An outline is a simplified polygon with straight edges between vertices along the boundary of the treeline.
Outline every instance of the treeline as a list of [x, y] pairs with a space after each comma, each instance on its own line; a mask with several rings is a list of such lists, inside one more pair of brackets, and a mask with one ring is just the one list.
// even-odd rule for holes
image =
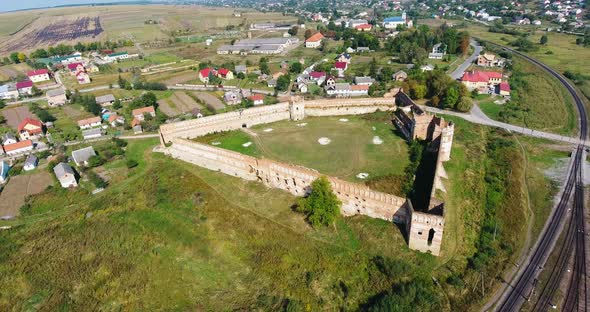
[[45, 49], [41, 48], [34, 51], [27, 57], [24, 53], [16, 51], [11, 53], [8, 57], [4, 57], [1, 61], [2, 65], [13, 63], [16, 64], [25, 62], [30, 59], [46, 58], [56, 56], [63, 56], [70, 55], [76, 51], [81, 52], [91, 51], [110, 50], [122, 47], [128, 47], [133, 46], [133, 42], [130, 40], [119, 40], [117, 41], [96, 42], [86, 43], [77, 42], [79, 43], [72, 45], [60, 44], [54, 47], [52, 46]]
[[71, 103], [78, 104], [79, 104], [87, 111], [91, 113], [96, 116], [100, 116], [101, 110], [102, 110], [101, 106], [97, 103], [95, 97], [92, 95], [83, 95], [78, 92], [73, 93], [75, 94], [71, 94], [69, 98]]
[[147, 90], [162, 91], [167, 90], [167, 86], [163, 83], [157, 82], [148, 82], [140, 79], [136, 79], [132, 84], [130, 81], [119, 76], [118, 80], [118, 84], [121, 89], [130, 90]]
[[385, 48], [389, 53], [399, 55], [401, 63], [408, 63], [423, 64], [427, 57], [429, 52], [435, 44], [440, 43], [445, 47], [448, 54], [467, 54], [469, 50], [470, 36], [468, 32], [460, 32], [455, 29], [443, 24], [439, 28], [432, 30], [427, 25], [421, 25], [415, 30], [408, 31], [401, 33], [396, 37], [392, 39], [388, 39], [385, 44]]

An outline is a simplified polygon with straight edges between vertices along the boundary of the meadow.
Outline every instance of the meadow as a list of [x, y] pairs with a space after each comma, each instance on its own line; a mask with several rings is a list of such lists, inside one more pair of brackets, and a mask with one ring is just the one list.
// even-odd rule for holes
[[[202, 142], [211, 143], [221, 143], [217, 146], [253, 156], [266, 158], [308, 167], [325, 174], [356, 182], [365, 181], [356, 177], [360, 173], [368, 173], [370, 178], [376, 178], [387, 175], [402, 175], [405, 168], [409, 163], [408, 146], [405, 140], [395, 132], [395, 128], [387, 117], [388, 113], [383, 112], [364, 116], [328, 117], [306, 118], [303, 122], [283, 121], [253, 127], [250, 131], [253, 135], [238, 131], [212, 135], [197, 139]], [[317, 141], [324, 136], [332, 141], [327, 145], [322, 145]], [[383, 141], [379, 144], [373, 143], [374, 136]], [[246, 148], [242, 145], [249, 142], [253, 143]]]
[[[388, 296], [403, 296], [408, 306], [447, 311], [467, 309], [477, 303], [479, 297], [471, 291], [476, 276], [468, 270], [468, 259], [478, 250], [476, 241], [484, 216], [485, 171], [506, 162], [487, 157], [488, 142], [498, 135], [487, 128], [471, 125], [456, 119], [457, 128], [452, 160], [445, 165], [450, 178], [445, 184], [450, 193], [443, 195], [447, 202], [443, 254], [438, 258], [409, 250], [400, 229], [389, 222], [362, 217], [339, 218], [334, 226], [314, 229], [307, 224], [302, 215], [291, 210], [296, 198], [287, 193], [181, 162], [151, 151], [157, 140], [132, 140], [127, 147], [126, 158], [135, 160], [140, 164], [131, 170], [124, 167], [125, 158], [106, 165], [108, 170], [117, 176], [102, 193], [91, 195], [83, 188], [69, 190], [53, 187], [30, 199], [20, 218], [12, 221], [0, 221], [0, 225], [12, 225], [12, 229], [0, 232], [0, 288], [0, 310], [25, 309], [69, 310], [90, 309], [158, 310], [163, 309], [188, 310], [306, 310], [341, 309], [354, 310], [369, 306]], [[372, 138], [374, 121], [357, 118], [345, 123], [335, 120], [324, 121], [346, 135], [333, 136], [334, 144], [354, 133], [365, 133], [350, 138], [348, 142], [362, 144], [350, 148], [363, 150]], [[552, 165], [555, 158], [563, 155], [548, 154], [546, 148], [525, 151], [538, 156], [529, 158], [534, 170], [525, 172], [541, 181], [526, 190], [532, 194], [545, 190], [550, 183], [538, 170]], [[516, 184], [510, 191], [512, 202], [503, 209], [509, 215], [501, 215], [502, 222], [524, 222], [514, 217], [526, 215], [527, 207], [522, 201], [524, 188]], [[265, 141], [293, 135], [279, 124], [252, 129]], [[390, 148], [403, 143], [385, 127], [376, 130]], [[522, 225], [507, 233], [510, 243], [522, 235]], [[515, 170], [510, 179], [523, 183], [525, 169]], [[518, 167], [523, 156], [516, 151], [509, 163]], [[421, 297], [403, 291], [420, 286]], [[315, 118], [305, 120], [313, 133], [314, 129]], [[388, 153], [386, 160], [394, 164], [398, 161]], [[339, 165], [346, 167], [355, 162], [348, 161]], [[439, 285], [432, 283], [432, 276], [439, 281]], [[272, 126], [274, 132], [263, 132]]]

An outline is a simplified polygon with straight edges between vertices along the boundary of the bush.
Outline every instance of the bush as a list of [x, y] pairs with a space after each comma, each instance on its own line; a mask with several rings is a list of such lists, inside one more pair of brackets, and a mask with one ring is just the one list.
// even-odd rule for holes
[[461, 112], [469, 112], [473, 106], [473, 102], [472, 102], [471, 98], [467, 97], [462, 97], [460, 101], [457, 104], [456, 109]]
[[315, 227], [322, 225], [328, 225], [332, 224], [340, 212], [340, 207], [341, 203], [332, 190], [330, 183], [326, 177], [322, 176], [314, 181], [311, 185], [312, 190], [308, 197], [302, 198], [298, 201], [297, 210], [306, 214], [309, 222]]

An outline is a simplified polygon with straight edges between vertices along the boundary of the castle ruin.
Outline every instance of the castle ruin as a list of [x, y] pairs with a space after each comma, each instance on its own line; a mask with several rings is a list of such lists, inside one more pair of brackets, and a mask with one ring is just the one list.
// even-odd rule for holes
[[[409, 140], [420, 139], [430, 142], [429, 149], [437, 152], [437, 164], [431, 197], [429, 203], [432, 207], [425, 211], [416, 211], [409, 199], [371, 190], [365, 185], [344, 181], [334, 177], [328, 177], [335, 194], [342, 202], [341, 212], [344, 216], [363, 215], [403, 224], [407, 226], [409, 248], [439, 256], [444, 226], [444, 204], [435, 197], [437, 189], [445, 190], [440, 178], [447, 178], [442, 163], [449, 160], [454, 126], [443, 119], [425, 113], [401, 92], [393, 98], [328, 99], [322, 100], [304, 101], [300, 98], [293, 98], [288, 102], [246, 109], [180, 122], [162, 125], [160, 129], [161, 151], [170, 156], [202, 167], [251, 181], [258, 181], [269, 187], [277, 188], [287, 191], [296, 196], [305, 196], [311, 191], [310, 184], [323, 174], [311, 169], [266, 159], [260, 159], [235, 152], [191, 141], [191, 139], [213, 133], [240, 129], [283, 120], [301, 120], [308, 116], [336, 116], [366, 114], [378, 111], [396, 111], [395, 123]], [[406, 104], [406, 99], [412, 103]]]

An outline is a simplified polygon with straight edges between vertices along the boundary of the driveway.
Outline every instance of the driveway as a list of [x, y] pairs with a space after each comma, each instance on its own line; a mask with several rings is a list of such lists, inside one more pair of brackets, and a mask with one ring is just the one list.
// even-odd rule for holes
[[456, 70], [451, 73], [450, 75], [454, 80], [458, 80], [459, 79], [463, 76], [463, 74], [467, 69], [477, 58], [480, 54], [483, 48], [480, 46], [478, 42], [472, 39], [470, 43], [470, 45], [474, 48], [474, 52], [459, 66], [458, 66]]

